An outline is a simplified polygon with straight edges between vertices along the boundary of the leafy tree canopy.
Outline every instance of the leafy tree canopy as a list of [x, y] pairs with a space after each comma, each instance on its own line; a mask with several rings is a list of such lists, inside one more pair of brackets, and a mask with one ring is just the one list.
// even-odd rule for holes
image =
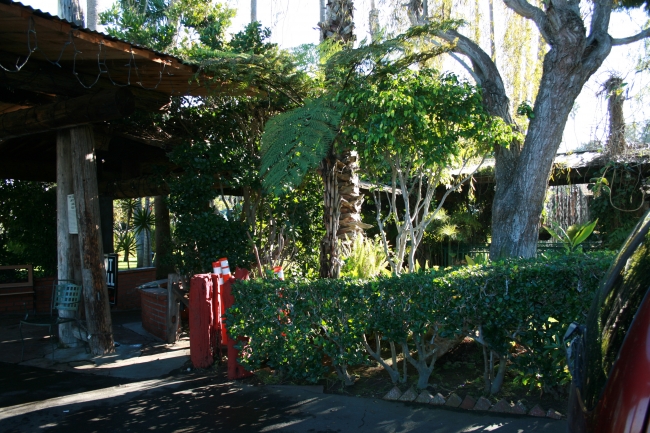
[[56, 275], [57, 260], [56, 251], [56, 194], [52, 184], [27, 181], [3, 180], [0, 183], [0, 264], [33, 264], [36, 275]]
[[108, 10], [100, 14], [101, 24], [108, 26], [107, 30], [110, 35], [162, 51], [175, 53], [192, 48], [195, 45], [200, 44], [211, 49], [223, 49], [225, 41], [225, 32], [235, 14], [234, 10], [220, 3], [200, 0], [120, 0]]

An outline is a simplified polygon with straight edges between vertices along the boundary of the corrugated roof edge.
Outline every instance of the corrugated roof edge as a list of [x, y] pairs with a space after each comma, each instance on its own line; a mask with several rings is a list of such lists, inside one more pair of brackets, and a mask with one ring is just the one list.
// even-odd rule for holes
[[70, 24], [73, 28], [78, 29], [86, 33], [98, 35], [108, 40], [128, 44], [136, 48], [149, 51], [161, 56], [165, 56], [170, 57], [185, 65], [195, 67], [199, 66], [197, 63], [189, 62], [183, 59], [173, 55], [155, 50], [148, 47], [114, 37], [101, 32], [96, 31], [83, 27], [77, 25], [50, 13], [41, 11], [40, 9], [35, 9], [28, 5], [26, 5], [20, 2], [9, 0], [0, 0], [0, 3], [22, 7], [37, 16], [51, 20], [58, 20]]

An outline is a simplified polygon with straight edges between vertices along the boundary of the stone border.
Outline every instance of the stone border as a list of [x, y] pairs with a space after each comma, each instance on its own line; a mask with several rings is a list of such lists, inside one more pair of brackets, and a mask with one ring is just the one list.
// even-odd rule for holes
[[451, 393], [446, 399], [442, 394], [438, 393], [435, 396], [425, 390], [418, 394], [412, 387], [403, 393], [396, 385], [382, 399], [392, 401], [413, 402], [441, 406], [445, 406], [467, 410], [486, 411], [522, 415], [526, 415], [536, 417], [544, 417], [558, 420], [564, 418], [564, 415], [552, 408], [547, 411], [537, 404], [532, 409], [528, 410], [524, 404], [520, 401], [516, 403], [508, 402], [504, 399], [499, 400], [497, 403], [493, 404], [485, 397], [481, 397], [477, 400], [469, 394], [463, 399], [455, 393]]

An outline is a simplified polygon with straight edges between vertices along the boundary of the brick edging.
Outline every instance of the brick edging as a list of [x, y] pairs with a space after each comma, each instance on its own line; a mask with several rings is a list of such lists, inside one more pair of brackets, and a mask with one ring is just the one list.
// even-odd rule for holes
[[418, 394], [412, 387], [403, 393], [396, 385], [382, 398], [385, 400], [394, 401], [411, 402], [464, 409], [465, 410], [484, 411], [542, 417], [554, 419], [561, 419], [565, 417], [559, 412], [551, 408], [547, 411], [537, 404], [532, 409], [528, 410], [524, 404], [520, 401], [516, 403], [509, 403], [503, 398], [493, 405], [487, 398], [483, 397], [475, 399], [469, 394], [463, 399], [454, 392], [445, 398], [442, 394], [438, 393], [434, 396], [425, 390]]

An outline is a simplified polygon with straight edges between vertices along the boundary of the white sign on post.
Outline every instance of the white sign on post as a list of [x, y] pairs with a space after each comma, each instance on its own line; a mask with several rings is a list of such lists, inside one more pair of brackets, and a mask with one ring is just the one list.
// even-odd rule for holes
[[75, 203], [74, 194], [70, 194], [67, 196], [68, 210], [68, 222], [69, 234], [78, 234], [78, 228], [76, 210]]

